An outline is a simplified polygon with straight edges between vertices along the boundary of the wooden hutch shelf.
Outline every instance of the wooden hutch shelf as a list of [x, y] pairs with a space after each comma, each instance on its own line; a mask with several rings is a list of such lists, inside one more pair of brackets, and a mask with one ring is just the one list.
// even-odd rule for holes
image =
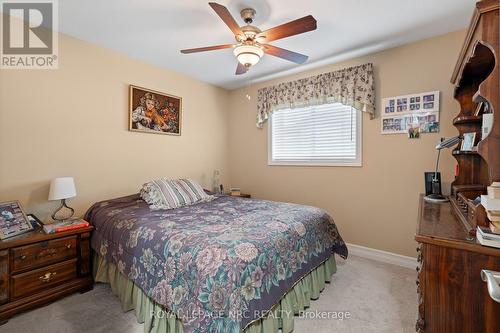
[[479, 116], [473, 115], [471, 116], [458, 116], [453, 120], [453, 124], [455, 125], [460, 124], [465, 124], [477, 122], [481, 123], [482, 121], [482, 115], [477, 115]]
[[457, 150], [457, 149], [452, 151], [452, 155], [478, 155], [479, 157], [479, 153], [475, 151], [467, 151]]
[[[458, 164], [458, 173], [451, 185], [450, 203], [435, 204], [426, 202], [421, 198], [419, 219], [415, 238], [419, 244], [417, 251], [418, 268], [417, 287], [419, 304], [416, 328], [417, 332], [434, 332], [439, 333], [450, 332], [500, 332], [500, 305], [489, 295], [486, 284], [481, 280], [480, 272], [484, 269], [500, 272], [500, 249], [483, 246], [475, 239], [476, 226], [489, 226], [489, 221], [483, 207], [477, 200], [478, 196], [486, 193], [487, 186], [494, 182], [500, 182], [500, 68], [499, 37], [499, 0], [484, 0], [477, 3], [459, 58], [454, 70], [451, 81], [455, 87], [454, 97], [460, 103], [460, 113], [452, 120], [460, 135], [471, 132], [476, 132], [475, 145], [478, 151], [460, 151], [460, 144], [451, 151]], [[489, 134], [482, 139], [482, 123], [485, 113], [493, 113], [493, 125]]]
[[[498, 0], [486, 0], [477, 3], [465, 43], [462, 49], [451, 80], [455, 87], [455, 99], [460, 103], [460, 113], [452, 120], [460, 135], [471, 132], [476, 132], [475, 145], [478, 151], [460, 151], [460, 147], [456, 147], [452, 152], [458, 164], [458, 175], [452, 184], [451, 199], [455, 214], [466, 226], [470, 234], [474, 234], [477, 225], [488, 226], [489, 222], [485, 214], [477, 214], [475, 210], [483, 208], [471, 202], [482, 194], [486, 194], [486, 187], [496, 181], [500, 181], [500, 121], [499, 117], [494, 117], [494, 124], [490, 133], [486, 138], [481, 138], [482, 118], [483, 111], [496, 114], [500, 113], [499, 74], [499, 67], [496, 61], [499, 45]], [[479, 114], [475, 113], [480, 102], [488, 108], [482, 107]]]

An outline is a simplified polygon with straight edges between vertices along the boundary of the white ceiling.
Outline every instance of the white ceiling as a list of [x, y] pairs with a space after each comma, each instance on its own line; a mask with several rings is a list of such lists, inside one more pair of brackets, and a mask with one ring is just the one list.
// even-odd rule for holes
[[229, 89], [233, 89], [255, 82], [362, 55], [457, 30], [467, 26], [476, 0], [258, 0], [217, 0], [228, 8], [239, 24], [244, 25], [238, 12], [245, 7], [254, 7], [258, 13], [254, 23], [263, 30], [309, 14], [313, 15], [318, 21], [318, 30], [272, 42], [274, 45], [309, 55], [308, 63], [300, 66], [272, 56], [267, 55], [245, 75], [235, 76], [236, 61], [231, 49], [184, 55], [180, 53], [180, 49], [231, 43], [236, 42], [229, 29], [208, 5], [208, 1], [189, 0], [59, 0], [59, 30], [72, 36], [117, 50], [135, 58], [181, 72], [209, 83]]

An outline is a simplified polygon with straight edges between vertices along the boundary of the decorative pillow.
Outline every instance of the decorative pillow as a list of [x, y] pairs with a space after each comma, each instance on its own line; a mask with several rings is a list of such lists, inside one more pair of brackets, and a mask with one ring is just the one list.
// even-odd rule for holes
[[211, 195], [208, 195], [198, 183], [189, 179], [178, 179], [174, 180], [166, 179], [157, 179], [149, 182], [143, 185], [140, 194], [143, 200], [148, 203], [150, 208], [155, 210], [164, 209], [172, 209], [200, 202], [212, 201], [215, 197]]

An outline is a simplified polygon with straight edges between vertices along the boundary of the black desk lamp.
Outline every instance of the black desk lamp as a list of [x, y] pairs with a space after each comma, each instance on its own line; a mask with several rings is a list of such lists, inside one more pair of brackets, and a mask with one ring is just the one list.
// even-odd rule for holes
[[451, 138], [447, 139], [442, 138], [439, 144], [434, 148], [438, 150], [438, 153], [435, 172], [432, 181], [432, 193], [424, 197], [424, 200], [430, 202], [434, 202], [438, 203], [445, 202], [449, 201], [449, 199], [441, 194], [440, 183], [438, 176], [438, 170], [440, 154], [440, 151], [445, 148], [450, 148], [458, 144], [462, 140], [462, 136], [456, 136]]

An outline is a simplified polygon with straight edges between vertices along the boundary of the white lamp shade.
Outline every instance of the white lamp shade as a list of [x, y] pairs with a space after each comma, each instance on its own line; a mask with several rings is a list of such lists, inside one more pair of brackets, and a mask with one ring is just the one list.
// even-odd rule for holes
[[73, 177], [63, 177], [61, 178], [56, 178], [51, 181], [49, 195], [48, 200], [59, 200], [64, 199], [71, 198], [76, 196], [76, 190]]

